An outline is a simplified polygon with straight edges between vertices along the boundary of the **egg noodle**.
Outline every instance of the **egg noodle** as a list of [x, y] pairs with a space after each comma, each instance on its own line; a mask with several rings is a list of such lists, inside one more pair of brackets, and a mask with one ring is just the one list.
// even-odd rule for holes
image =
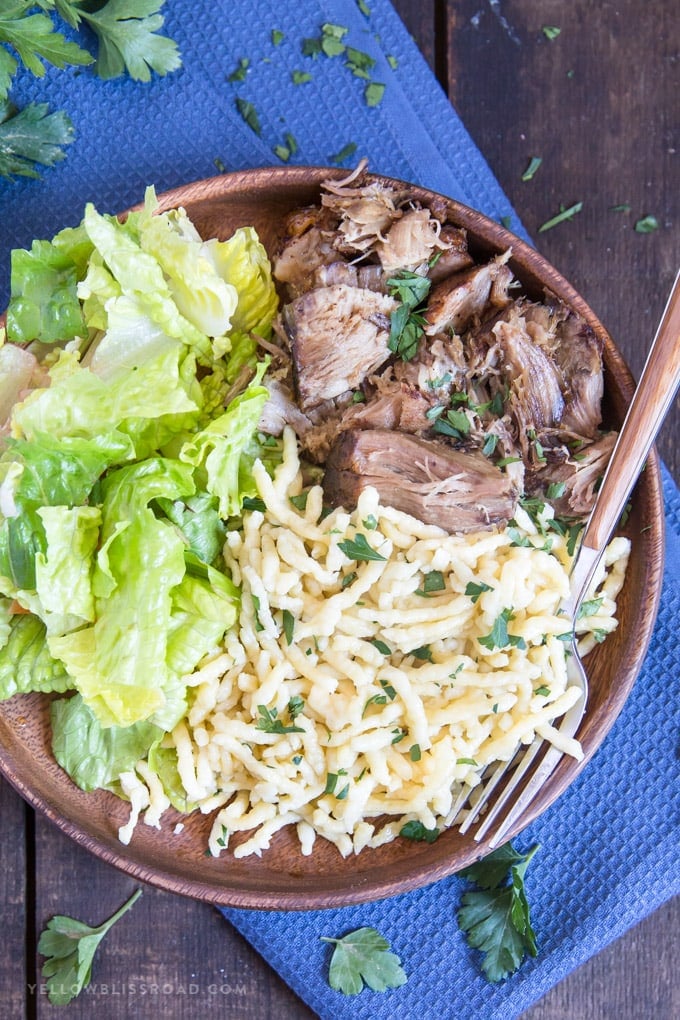
[[[453, 536], [379, 503], [375, 489], [365, 489], [353, 514], [337, 508], [325, 517], [320, 485], [303, 494], [296, 438], [286, 430], [282, 462], [272, 478], [258, 461], [253, 472], [264, 509], [245, 512], [242, 530], [228, 533], [224, 558], [243, 594], [239, 625], [190, 678], [190, 710], [164, 742], [173, 749], [188, 805], [215, 815], [209, 842], [210, 853], [218, 856], [234, 833], [251, 833], [232, 850], [236, 858], [264, 851], [279, 828], [295, 824], [303, 854], [310, 854], [317, 834], [334, 843], [343, 856], [393, 840], [408, 820], [432, 830], [452, 824], [451, 810], [462, 783], [474, 787], [488, 764], [511, 758], [519, 744], [530, 744], [537, 734], [579, 759], [579, 742], [561, 737], [551, 723], [579, 699], [579, 690], [567, 684], [564, 618], [555, 612], [567, 590], [570, 558], [565, 537], [551, 531], [549, 541], [520, 507], [512, 529]], [[615, 600], [624, 578], [629, 540], [616, 537], [610, 544], [580, 623], [584, 651], [616, 627]], [[130, 822], [120, 832], [127, 842], [141, 810], [154, 826], [169, 803], [153, 770], [143, 761], [120, 779], [132, 806]]]

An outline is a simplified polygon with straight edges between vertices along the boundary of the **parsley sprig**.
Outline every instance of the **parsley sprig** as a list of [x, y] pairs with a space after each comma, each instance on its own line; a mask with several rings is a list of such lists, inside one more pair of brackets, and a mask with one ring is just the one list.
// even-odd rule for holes
[[499, 982], [517, 970], [527, 952], [532, 956], [537, 956], [536, 938], [531, 924], [530, 911], [524, 885], [524, 878], [527, 867], [539, 847], [535, 846], [526, 855], [518, 854], [510, 844], [506, 844], [477, 863], [460, 872], [461, 876], [474, 882], [479, 888], [465, 893], [462, 898], [462, 906], [458, 913], [458, 922], [470, 946], [483, 952], [482, 970], [490, 981]]
[[400, 298], [401, 304], [391, 313], [390, 334], [388, 345], [389, 350], [405, 361], [412, 360], [416, 353], [420, 339], [424, 331], [423, 305], [431, 286], [431, 281], [425, 277], [405, 270], [387, 280], [390, 295]]
[[[126, 74], [138, 81], [149, 82], [152, 72], [163, 76], [182, 65], [176, 42], [158, 33], [165, 20], [159, 12], [166, 0], [107, 0], [103, 3], [95, 3], [90, 0], [15, 0], [0, 11], [0, 177], [21, 176], [38, 177], [37, 165], [50, 166], [64, 158], [63, 147], [73, 140], [73, 124], [64, 112], [51, 113], [45, 104], [31, 104], [20, 110], [10, 102], [9, 93], [15, 75], [21, 65], [38, 78], [45, 76], [47, 64], [60, 69], [93, 64], [99, 78], [110, 79]], [[75, 30], [84, 24], [93, 32], [97, 42], [96, 58], [77, 42], [66, 39], [53, 20], [53, 13]]]
[[391, 988], [396, 988], [406, 983], [407, 977], [401, 965], [400, 957], [390, 951], [390, 943], [373, 927], [362, 927], [340, 938], [321, 937], [321, 941], [332, 944], [334, 948], [329, 970], [329, 982], [332, 988], [346, 995], [355, 995], [360, 993], [365, 985], [376, 992], [384, 992]]
[[64, 915], [57, 915], [51, 918], [41, 935], [37, 947], [39, 953], [46, 957], [41, 971], [46, 980], [49, 1000], [54, 1005], [66, 1005], [90, 983], [93, 959], [100, 942], [111, 928], [134, 904], [141, 895], [141, 889], [137, 889], [129, 899], [106, 921], [94, 928], [83, 922]]

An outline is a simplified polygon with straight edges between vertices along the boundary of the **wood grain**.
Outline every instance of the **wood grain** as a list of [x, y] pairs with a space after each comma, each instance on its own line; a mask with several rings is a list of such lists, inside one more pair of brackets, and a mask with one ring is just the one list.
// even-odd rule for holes
[[[27, 929], [27, 899], [26, 894], [27, 870], [25, 827], [25, 817], [30, 810], [19, 797], [4, 781], [0, 780], [0, 819], [1, 823], [0, 844], [0, 915], [2, 930], [3, 950], [0, 954], [0, 1015], [19, 1018], [24, 1016], [28, 991], [25, 977], [25, 940]], [[32, 927], [32, 916], [28, 920]]]
[[[565, 4], [549, 0], [518, 0], [502, 4], [482, 4], [475, 0], [448, 0], [447, 84], [449, 96], [541, 251], [570, 280], [598, 314], [638, 378], [678, 267], [678, 217], [680, 197], [677, 151], [677, 66], [678, 10], [672, 0], [626, 0], [593, 4], [585, 0]], [[680, 399], [676, 402], [658, 442], [661, 455], [680, 480]], [[583, 212], [551, 230], [539, 234], [539, 226], [560, 210], [582, 200]], [[648, 215], [655, 215], [660, 227], [648, 235], [635, 232], [634, 223]], [[520, 180], [533, 155], [544, 161], [531, 181]], [[541, 31], [544, 25], [560, 27], [560, 35], [550, 42]], [[629, 211], [614, 211], [625, 203]]]
[[[548, 258], [574, 282], [610, 330], [637, 377], [676, 268], [678, 180], [673, 118], [677, 118], [677, 4], [672, 0], [624, 0], [593, 5], [577, 0], [568, 5], [554, 0], [431, 0], [393, 0], [518, 211]], [[95, 1005], [85, 997], [64, 1010], [49, 1007], [43, 995], [24, 1004], [24, 884], [32, 881], [33, 871], [24, 869], [23, 805], [0, 780], [0, 888], [3, 928], [3, 959], [0, 965], [0, 1016], [9, 1020], [50, 1016], [105, 1020], [202, 1017], [210, 1010], [230, 1020], [305, 1020], [313, 1015], [212, 907], [148, 888], [131, 913], [112, 932], [95, 965], [94, 979], [101, 986]], [[680, 926], [680, 899], [666, 905], [552, 989], [522, 1020], [672, 1020], [680, 1015], [674, 951]], [[97, 922], [124, 900], [135, 884], [44, 822], [39, 827], [41, 884], [38, 929], [53, 910], [73, 912]], [[123, 958], [130, 973], [175, 984], [174, 993], [135, 998], [101, 994], [102, 983], [120, 981]], [[680, 479], [679, 405], [661, 437], [662, 455]], [[571, 222], [539, 236], [536, 228], [563, 203], [584, 200], [584, 211]], [[647, 212], [656, 215], [662, 227], [650, 235], [635, 234], [632, 223]], [[545, 160], [531, 183], [519, 179], [532, 154]], [[558, 25], [563, 31], [552, 44], [541, 34], [542, 25]], [[182, 992], [195, 976], [205, 989], [196, 999]], [[230, 993], [213, 995], [206, 990], [217, 974]], [[630, 202], [631, 213], [612, 213], [610, 205]]]

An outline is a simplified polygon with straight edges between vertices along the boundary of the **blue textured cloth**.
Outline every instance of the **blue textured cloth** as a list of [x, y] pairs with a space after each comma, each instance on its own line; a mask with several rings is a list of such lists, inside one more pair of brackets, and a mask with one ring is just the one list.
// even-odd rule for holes
[[[277, 164], [273, 149], [292, 133], [298, 147], [290, 162], [325, 165], [350, 142], [358, 147], [343, 163], [349, 167], [366, 154], [372, 169], [429, 186], [498, 218], [509, 216], [515, 233], [524, 232], [508, 202], [387, 0], [368, 0], [368, 18], [351, 2], [213, 0], [210, 4], [175, 0], [167, 5], [166, 31], [181, 45], [182, 70], [142, 86], [126, 79], [103, 84], [89, 72], [50, 72], [39, 82], [23, 73], [12, 95], [18, 106], [37, 100], [69, 111], [78, 132], [65, 160], [37, 181], [0, 182], [0, 308], [7, 302], [10, 249], [80, 221], [86, 200], [111, 213], [139, 201], [150, 182], [160, 190], [216, 173], [216, 162], [229, 170]], [[676, 635], [680, 595], [680, 494], [667, 476], [667, 562], [661, 611], [646, 664], [622, 713], [599, 753], [564, 796], [521, 836], [519, 847], [541, 844], [527, 877], [541, 955], [500, 986], [489, 985], [480, 975], [477, 956], [467, 949], [455, 921], [463, 884], [454, 877], [402, 897], [351, 908], [299, 914], [230, 910], [223, 912], [307, 1003], [323, 1018], [455, 1017], [459, 1020], [511, 1020], [579, 964], [678, 891], [677, 812], [677, 703], [669, 694], [680, 664]], [[328, 988], [329, 947], [317, 940], [320, 935], [336, 936], [366, 924], [379, 928], [401, 957], [410, 980], [398, 991], [347, 998]], [[352, 75], [340, 58], [304, 57], [299, 49], [303, 37], [318, 37], [324, 21], [348, 26], [347, 43], [375, 57], [372, 78], [387, 85], [381, 105], [370, 109], [362, 97], [366, 82]], [[263, 127], [258, 137], [234, 109], [237, 96], [254, 104]], [[242, 58], [250, 60], [244, 82], [226, 80]], [[293, 85], [291, 70], [310, 71], [310, 82]], [[271, 39], [272, 28], [284, 34], [279, 46]]]

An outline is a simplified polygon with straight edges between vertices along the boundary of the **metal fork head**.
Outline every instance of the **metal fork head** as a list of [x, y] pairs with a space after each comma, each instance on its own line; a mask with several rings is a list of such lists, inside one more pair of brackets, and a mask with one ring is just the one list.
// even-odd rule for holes
[[[476, 841], [487, 839], [491, 849], [501, 844], [546, 783], [565, 752], [558, 744], [550, 745], [542, 759], [539, 753], [549, 742], [538, 734], [522, 754], [522, 744], [518, 746], [508, 762], [502, 762], [490, 768], [484, 778], [481, 790], [459, 826], [459, 831], [464, 835], [478, 820], [486, 807], [486, 813], [480, 826], [473, 834]], [[579, 687], [581, 694], [577, 701], [564, 715], [557, 729], [559, 743], [574, 737], [583, 716], [587, 699], [587, 677], [576, 647], [574, 632], [567, 650], [567, 674], [569, 685]], [[481, 789], [477, 787], [462, 791], [451, 812], [455, 820], [465, 808], [472, 793]], [[526, 776], [526, 781], [518, 793], [518, 788]]]

